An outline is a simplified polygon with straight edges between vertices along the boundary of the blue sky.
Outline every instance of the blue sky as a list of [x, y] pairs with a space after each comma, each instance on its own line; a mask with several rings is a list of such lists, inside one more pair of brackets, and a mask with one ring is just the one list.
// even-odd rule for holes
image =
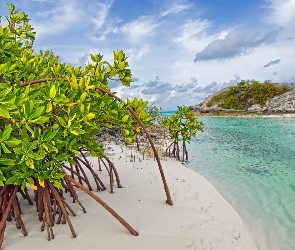
[[[261, 81], [270, 80], [274, 82], [282, 82], [295, 83], [295, 0], [149, 0], [42, 0], [16, 0], [11, 2], [28, 14], [37, 34], [35, 45], [35, 50], [52, 50], [66, 62], [76, 65], [82, 65], [89, 61], [89, 53], [101, 53], [105, 55], [105, 59], [112, 60], [112, 54], [115, 49], [122, 49], [129, 57], [130, 66], [135, 80], [130, 88], [123, 87], [117, 82], [111, 82], [112, 88], [123, 98], [138, 96], [150, 101], [166, 110], [175, 110], [177, 105], [194, 105], [202, 101], [205, 97], [226, 86], [235, 85], [239, 80], [255, 79]], [[6, 1], [0, 1], [0, 15], [4, 16], [8, 11]]]

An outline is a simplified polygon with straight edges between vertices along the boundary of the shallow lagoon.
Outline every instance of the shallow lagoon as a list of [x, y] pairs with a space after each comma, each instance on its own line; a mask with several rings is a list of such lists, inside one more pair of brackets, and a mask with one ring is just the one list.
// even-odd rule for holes
[[187, 166], [201, 174], [212, 183], [221, 194], [228, 200], [241, 216], [258, 246], [262, 250], [282, 249], [286, 250], [295, 249], [295, 127], [295, 119], [281, 118], [207, 117], [200, 117], [199, 120], [203, 121], [205, 126], [205, 132], [200, 134], [188, 145], [190, 162]]

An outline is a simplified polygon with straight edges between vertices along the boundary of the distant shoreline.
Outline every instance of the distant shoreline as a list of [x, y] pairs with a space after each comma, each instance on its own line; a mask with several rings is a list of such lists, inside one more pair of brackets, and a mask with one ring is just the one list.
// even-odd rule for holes
[[243, 111], [231, 112], [222, 111], [214, 112], [199, 112], [193, 111], [193, 113], [197, 116], [205, 116], [224, 117], [244, 117], [263, 118], [295, 118], [295, 113], [267, 113], [252, 113]]

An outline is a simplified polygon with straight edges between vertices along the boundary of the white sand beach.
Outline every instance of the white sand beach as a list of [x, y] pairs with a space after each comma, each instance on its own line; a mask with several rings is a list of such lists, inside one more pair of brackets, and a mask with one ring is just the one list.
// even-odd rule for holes
[[[24, 211], [22, 216], [29, 235], [24, 238], [21, 232], [15, 228], [15, 222], [8, 222], [2, 249], [9, 250], [24, 249], [37, 250], [58, 249], [67, 250], [86, 249], [90, 250], [94, 249], [113, 250], [121, 249], [136, 250], [171, 250], [192, 249], [209, 250], [213, 249], [220, 250], [253, 250], [258, 249], [255, 245], [237, 212], [232, 207], [211, 184], [198, 174], [171, 158], [162, 161], [163, 166], [174, 205], [170, 206], [165, 203], [166, 198], [158, 167], [153, 158], [142, 160], [142, 156], [134, 151], [132, 153], [135, 157], [135, 162], [130, 161], [131, 151], [113, 144], [106, 153], [114, 163], [119, 173], [123, 188], [115, 188], [112, 195], [109, 188], [102, 192], [93, 192], [102, 199], [130, 224], [139, 234], [139, 236], [132, 236], [106, 209], [82, 191], [77, 189], [80, 200], [86, 208], [87, 213], [83, 213], [82, 209], [75, 203], [71, 203], [71, 197], [67, 200], [77, 214], [76, 218], [71, 215], [71, 220], [77, 234], [77, 238], [72, 238], [68, 225], [55, 225], [53, 228], [55, 236], [54, 240], [48, 241], [46, 230], [40, 233], [40, 227], [35, 206], [28, 206], [27, 201], [19, 197]], [[96, 157], [87, 157], [93, 164], [95, 170], [107, 185], [109, 178], [105, 169], [99, 173]]]

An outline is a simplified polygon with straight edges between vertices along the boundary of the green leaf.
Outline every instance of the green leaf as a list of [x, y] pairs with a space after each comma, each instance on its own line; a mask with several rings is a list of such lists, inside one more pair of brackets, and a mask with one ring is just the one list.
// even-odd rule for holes
[[56, 181], [53, 183], [56, 188], [61, 189], [63, 188], [62, 184], [60, 182]]
[[128, 120], [129, 116], [130, 115], [126, 115], [122, 118], [122, 122], [126, 122]]
[[60, 126], [56, 123], [54, 124], [53, 124], [52, 128], [54, 129], [58, 129], [59, 127]]
[[42, 158], [45, 158], [40, 155], [35, 153], [30, 153], [29, 156], [31, 158], [38, 161], [39, 160], [44, 159]]
[[61, 125], [65, 127], [66, 125], [66, 123], [63, 118], [59, 117], [57, 117], [57, 118]]
[[3, 29], [1, 25], [0, 26], [0, 36], [4, 35], [3, 34]]
[[110, 128], [114, 128], [113, 127], [111, 124], [105, 123], [104, 122], [103, 126], [110, 129]]
[[132, 143], [134, 140], [132, 138], [128, 137], [126, 138], [129, 143]]
[[15, 10], [15, 6], [13, 4], [9, 4], [9, 9], [11, 12]]
[[86, 100], [87, 94], [85, 91], [80, 97], [80, 101], [83, 102], [84, 102], [85, 98]]
[[0, 102], [0, 104], [1, 104], [8, 110], [16, 109], [17, 107], [17, 106], [10, 102]]
[[31, 136], [34, 136], [34, 132], [31, 127], [27, 124], [25, 124], [26, 129], [33, 135]]
[[0, 74], [4, 74], [6, 71], [6, 64], [0, 64]]
[[42, 107], [37, 108], [30, 117], [32, 119], [34, 119], [40, 117], [40, 116], [43, 112], [45, 108], [45, 106], [40, 106]]
[[46, 111], [47, 113], [52, 111], [52, 104], [50, 101], [48, 104], [47, 102]]
[[38, 143], [38, 141], [32, 141], [34, 142], [30, 143], [30, 145], [27, 151], [27, 152], [31, 152], [34, 148], [35, 149]]
[[58, 149], [55, 147], [49, 144], [46, 144], [46, 146], [45, 145], [44, 143], [43, 146], [45, 146], [45, 148], [48, 148], [46, 150], [50, 152], [54, 151], [54, 152], [58, 153]]
[[133, 101], [133, 104], [134, 108], [137, 108], [138, 104], [138, 99], [135, 97]]
[[84, 118], [88, 120], [90, 120], [94, 118], [95, 116], [95, 114], [91, 113], [89, 113], [85, 115]]
[[43, 116], [41, 117], [40, 117], [36, 119], [30, 121], [30, 123], [34, 123], [42, 125], [43, 124], [48, 121], [48, 118]]
[[11, 48], [11, 46], [15, 43], [11, 42], [7, 42], [3, 44], [2, 47], [3, 50], [7, 50]]
[[14, 146], [19, 145], [22, 141], [15, 138], [12, 138], [9, 140], [3, 142], [8, 146]]
[[56, 95], [56, 89], [55, 85], [53, 85], [50, 90], [50, 98], [53, 99]]
[[0, 158], [0, 164], [6, 165], [9, 166], [14, 166], [15, 165], [14, 160], [5, 158]]
[[28, 101], [24, 104], [26, 105], [23, 105], [24, 110], [24, 114], [26, 118], [28, 117], [31, 112], [31, 105], [29, 101]]
[[10, 116], [9, 112], [5, 107], [1, 106], [0, 106], [0, 116], [5, 117], [3, 118], [8, 118], [9, 120]]
[[22, 149], [18, 147], [19, 148], [13, 148], [13, 151], [17, 154], [23, 154], [23, 150]]
[[55, 137], [58, 132], [58, 130], [56, 130], [54, 131], [49, 133], [45, 136], [43, 140], [46, 142], [50, 141]]
[[8, 139], [12, 131], [11, 124], [10, 124], [6, 126], [2, 134], [2, 141], [4, 141]]
[[64, 173], [56, 173], [54, 176], [55, 179], [59, 179], [63, 178], [66, 174]]
[[79, 128], [71, 128], [69, 131], [73, 134], [75, 135], [84, 134], [85, 132], [85, 131]]
[[19, 178], [19, 176], [13, 176], [9, 178], [8, 178], [6, 182], [6, 184], [15, 184]]
[[26, 184], [25, 178], [22, 182], [21, 186], [21, 190], [24, 192], [25, 192]]
[[4, 143], [1, 143], [1, 146], [4, 152], [4, 153], [9, 154], [11, 153], [11, 151], [7, 149], [7, 148]]

